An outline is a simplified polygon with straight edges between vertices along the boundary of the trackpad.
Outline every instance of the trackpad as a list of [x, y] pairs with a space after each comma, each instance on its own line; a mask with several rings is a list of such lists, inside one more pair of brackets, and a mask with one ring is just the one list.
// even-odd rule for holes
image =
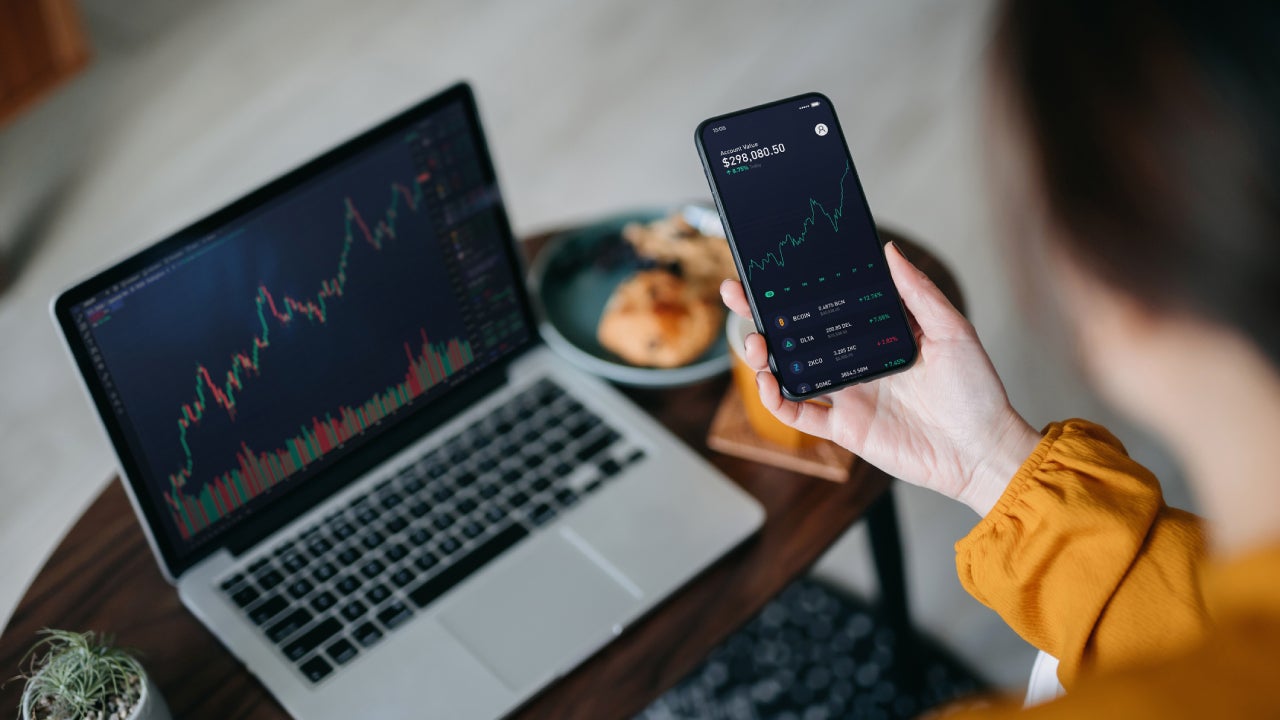
[[514, 692], [543, 684], [612, 637], [612, 627], [639, 604], [639, 597], [621, 583], [629, 583], [625, 577], [615, 581], [609, 573], [618, 571], [589, 557], [570, 542], [584, 543], [565, 527], [569, 540], [557, 532], [545, 534], [461, 591], [440, 614], [440, 621]]

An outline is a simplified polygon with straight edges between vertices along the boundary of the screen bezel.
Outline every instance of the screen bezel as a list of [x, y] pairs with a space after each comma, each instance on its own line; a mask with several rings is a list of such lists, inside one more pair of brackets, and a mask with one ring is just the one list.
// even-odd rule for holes
[[245, 515], [196, 546], [182, 547], [164, 530], [162, 513], [143, 480], [142, 466], [136, 461], [71, 315], [72, 308], [189, 243], [276, 199], [339, 164], [451, 104], [462, 102], [477, 148], [484, 179], [496, 188], [498, 200], [493, 207], [499, 231], [505, 241], [510, 271], [523, 288], [525, 274], [522, 257], [507, 214], [473, 92], [468, 83], [460, 82], [270, 181], [250, 193], [64, 291], [53, 302], [52, 313], [118, 459], [122, 476], [148, 528], [148, 533], [168, 578], [174, 579], [212, 553], [224, 547], [237, 554], [243, 552], [504, 383], [510, 363], [540, 341], [528, 293], [518, 293], [529, 338], [493, 364], [411, 413], [304, 483], [285, 488], [279, 497]]
[[[884, 242], [880, 237], [876, 224], [833, 103], [827, 96], [819, 92], [809, 92], [709, 118], [699, 123], [695, 130], [695, 144], [723, 226], [751, 311], [756, 330], [761, 336], [769, 337], [748, 281], [748, 276], [733, 235], [733, 230], [720, 195], [720, 189], [703, 139], [705, 130], [710, 125], [782, 105], [816, 100], [827, 104], [846, 159], [852, 172], [858, 196], [866, 216], [869, 220], [882, 261], [887, 262], [884, 251]], [[778, 381], [781, 393], [787, 400], [804, 401], [835, 392], [843, 388], [867, 382], [904, 371], [913, 366], [918, 357], [918, 347], [914, 337], [908, 332], [907, 341], [910, 347], [910, 355], [906, 363], [897, 367], [885, 369], [799, 395], [790, 392], [783, 382], [773, 352], [768, 353], [769, 368]], [[893, 293], [904, 319], [910, 317], [895, 286]]]

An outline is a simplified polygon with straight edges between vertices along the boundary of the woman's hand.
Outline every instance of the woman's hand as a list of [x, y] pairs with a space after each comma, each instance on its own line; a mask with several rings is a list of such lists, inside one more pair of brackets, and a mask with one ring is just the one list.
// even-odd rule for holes
[[[834, 441], [893, 476], [964, 502], [982, 516], [992, 508], [1008, 483], [1039, 441], [1039, 436], [1011, 406], [1003, 386], [973, 327], [950, 303], [932, 281], [904, 257], [893, 243], [885, 251], [893, 279], [913, 319], [912, 327], [920, 353], [915, 365], [905, 371], [864, 384], [851, 386], [828, 396], [830, 407], [811, 402], [794, 402], [782, 398], [776, 378], [768, 370], [766, 343], [760, 335], [753, 332], [746, 340], [745, 357], [756, 371], [761, 401], [779, 420], [803, 432]], [[721, 286], [722, 299], [732, 311], [749, 319], [751, 313], [741, 283], [727, 280]]]

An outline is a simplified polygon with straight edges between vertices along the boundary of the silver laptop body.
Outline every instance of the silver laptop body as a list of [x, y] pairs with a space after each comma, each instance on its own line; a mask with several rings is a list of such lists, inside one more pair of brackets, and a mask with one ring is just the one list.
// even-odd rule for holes
[[[483, 167], [492, 173], [469, 87], [460, 84], [417, 106], [188, 229], [67, 291], [54, 302], [54, 315], [121, 462], [124, 483], [160, 565], [188, 608], [254, 673], [293, 716], [300, 718], [491, 718], [503, 716], [581, 662], [762, 524], [762, 507], [610, 386], [567, 365], [539, 342], [530, 323], [530, 339], [494, 367], [463, 378], [440, 399], [407, 416], [430, 429], [404, 438], [412, 421], [349, 416], [370, 438], [367, 445], [335, 446], [301, 428], [300, 440], [255, 468], [247, 443], [240, 474], [227, 473], [201, 503], [173, 499], [194, 475], [172, 475], [159, 490], [125, 425], [130, 407], [126, 368], [113, 372], [112, 334], [127, 325], [131, 304], [145, 306], [150, 269], [175, 248], [255, 203], [296, 185], [337, 157], [358, 157], [363, 148], [451, 104], [467, 115]], [[267, 473], [284, 475], [290, 452], [306, 470], [308, 453], [339, 458], [291, 488], [287, 479], [268, 492], [262, 488]], [[227, 529], [194, 548], [183, 545], [166, 515], [215, 526], [225, 512]], [[495, 213], [511, 267], [519, 267], [495, 185], [475, 205]], [[196, 412], [186, 406], [181, 417], [192, 433], [202, 432]], [[282, 318], [287, 314], [262, 296], [257, 306], [267, 325], [266, 306]], [[470, 388], [473, 398], [446, 413], [441, 408]], [[407, 378], [401, 397], [428, 392]], [[247, 375], [234, 389], [249, 394], [255, 378]], [[208, 386], [197, 409], [213, 413]], [[518, 300], [526, 321], [532, 316], [522, 291]], [[231, 396], [214, 398], [231, 409]]]

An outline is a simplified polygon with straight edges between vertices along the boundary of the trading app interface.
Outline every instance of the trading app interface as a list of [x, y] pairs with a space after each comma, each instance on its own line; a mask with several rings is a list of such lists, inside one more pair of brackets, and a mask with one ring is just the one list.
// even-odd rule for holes
[[906, 365], [913, 353], [909, 330], [887, 268], [859, 184], [828, 101], [814, 97], [777, 104], [706, 124], [701, 139], [712, 177], [742, 265], [747, 285], [766, 332], [765, 336], [783, 384], [793, 396], [807, 395]]
[[72, 308], [72, 317], [155, 503], [177, 547], [189, 550], [396, 424], [413, 410], [522, 344], [529, 336], [500, 221], [500, 200], [463, 103], [457, 103], [374, 145]]

